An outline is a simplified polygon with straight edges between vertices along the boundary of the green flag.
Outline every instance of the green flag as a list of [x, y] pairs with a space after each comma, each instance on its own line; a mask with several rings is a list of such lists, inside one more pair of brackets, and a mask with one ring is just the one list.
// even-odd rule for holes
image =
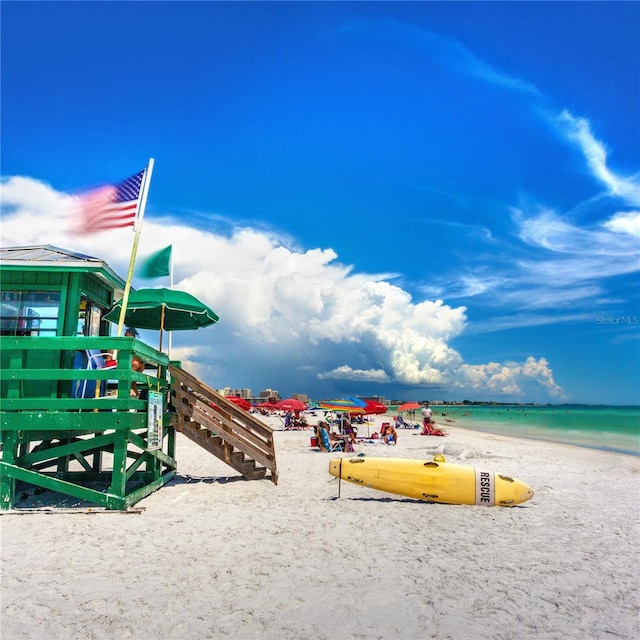
[[170, 266], [172, 249], [172, 245], [170, 245], [148, 256], [140, 265], [138, 272], [138, 276], [141, 278], [155, 278], [170, 275]]

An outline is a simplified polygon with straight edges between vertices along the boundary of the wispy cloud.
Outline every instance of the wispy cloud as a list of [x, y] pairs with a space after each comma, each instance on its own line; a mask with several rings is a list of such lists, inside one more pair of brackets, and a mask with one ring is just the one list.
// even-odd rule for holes
[[479, 57], [463, 44], [455, 39], [427, 29], [408, 24], [395, 21], [389, 21], [382, 23], [370, 23], [364, 29], [361, 24], [359, 28], [370, 33], [391, 34], [395, 36], [404, 44], [410, 44], [427, 56], [438, 60], [448, 68], [457, 72], [506, 89], [538, 96], [542, 95], [538, 88], [533, 84], [527, 81], [498, 70]]
[[[517, 228], [508, 260], [494, 258], [490, 267], [474, 265], [473, 271], [459, 276], [445, 288], [447, 299], [463, 299], [471, 297], [488, 306], [514, 310], [556, 311], [577, 305], [596, 307], [606, 302], [607, 279], [616, 276], [623, 276], [640, 270], [640, 244], [638, 240], [638, 214], [616, 214], [606, 221], [590, 228], [578, 226], [549, 210], [545, 209], [528, 217], [522, 210], [514, 211], [513, 220]], [[523, 315], [508, 313], [509, 325], [528, 326], [532, 321]], [[483, 323], [482, 328], [494, 331], [500, 324], [494, 321], [489, 325]], [[553, 314], [540, 317], [545, 324], [553, 319]], [[558, 316], [558, 323], [566, 321], [562, 316]]]
[[573, 323], [593, 322], [595, 317], [594, 312], [583, 312], [579, 313], [541, 313], [537, 314], [527, 313], [521, 313], [510, 315], [499, 316], [478, 321], [470, 324], [466, 332], [469, 335], [485, 334], [519, 328], [550, 325]]
[[[454, 38], [423, 28], [394, 21], [359, 25], [358, 29], [376, 37], [393, 39], [398, 46], [408, 46], [453, 71], [494, 86], [523, 94], [533, 99], [528, 107], [551, 123], [557, 136], [577, 147], [584, 159], [586, 171], [607, 192], [594, 194], [587, 203], [577, 203], [572, 209], [573, 218], [544, 206], [512, 208], [515, 235], [510, 238], [499, 237], [494, 230], [481, 227], [470, 231], [488, 247], [485, 255], [477, 254], [468, 272], [459, 273], [448, 282], [431, 282], [424, 286], [423, 292], [438, 293], [451, 300], [473, 299], [488, 306], [510, 309], [503, 322], [494, 321], [467, 328], [467, 331], [493, 331], [512, 326], [528, 326], [532, 323], [579, 321], [583, 314], [557, 315], [558, 310], [574, 305], [598, 306], [606, 296], [606, 278], [633, 273], [640, 268], [639, 256], [640, 218], [637, 209], [640, 203], [640, 180], [638, 175], [624, 176], [609, 167], [607, 147], [593, 133], [590, 122], [563, 109], [551, 111], [548, 106], [552, 100], [532, 83], [522, 78], [515, 77], [491, 64]], [[590, 206], [597, 203], [602, 208], [605, 199], [615, 207], [608, 216], [586, 226], [581, 223], [577, 213], [589, 213]], [[455, 226], [458, 222], [429, 219], [428, 223]], [[459, 200], [456, 194], [430, 189], [434, 193]], [[525, 309], [529, 312], [526, 316], [511, 312]], [[503, 253], [491, 251], [499, 244]], [[531, 312], [535, 310], [539, 315], [532, 320]], [[458, 229], [465, 231], [467, 225], [459, 225]]]
[[556, 123], [567, 139], [577, 144], [581, 150], [594, 177], [606, 185], [610, 193], [623, 199], [627, 204], [635, 207], [640, 206], [640, 180], [637, 175], [626, 177], [619, 176], [607, 166], [607, 151], [604, 144], [593, 135], [589, 121], [584, 118], [576, 117], [564, 109], [555, 119]]
[[[605, 186], [607, 198], [617, 200], [614, 211], [599, 222], [584, 226], [576, 218], [572, 219], [547, 207], [512, 209], [516, 235], [510, 239], [498, 240], [492, 229], [483, 234], [486, 244], [511, 245], [507, 261], [488, 251], [490, 263], [484, 266], [476, 260], [468, 273], [463, 273], [448, 283], [429, 283], [424, 290], [439, 291], [449, 299], [473, 298], [490, 306], [555, 312], [540, 315], [535, 319], [517, 314], [507, 314], [503, 322], [484, 323], [466, 331], [495, 330], [500, 327], [527, 326], [531, 323], [551, 323], [557, 316], [557, 322], [579, 321], [583, 314], [556, 316], [555, 310], [582, 302], [598, 306], [598, 299], [606, 294], [605, 278], [632, 273], [640, 269], [639, 253], [640, 219], [637, 209], [640, 203], [640, 180], [638, 175], [623, 176], [608, 165], [608, 153], [605, 144], [597, 139], [588, 120], [574, 115], [565, 109], [553, 113], [547, 109], [548, 98], [533, 84], [497, 69], [456, 40], [429, 30], [393, 22], [380, 27], [380, 33], [390, 33], [451, 69], [490, 84], [533, 96], [539, 108], [535, 111], [551, 121], [562, 139], [576, 145], [584, 158], [586, 169], [598, 184]], [[588, 210], [587, 203], [578, 203], [572, 209], [574, 216], [582, 209]], [[593, 194], [590, 204], [603, 202], [603, 194]], [[630, 211], [620, 210], [626, 206], [635, 207]], [[446, 224], [437, 220], [429, 220], [433, 224]]]

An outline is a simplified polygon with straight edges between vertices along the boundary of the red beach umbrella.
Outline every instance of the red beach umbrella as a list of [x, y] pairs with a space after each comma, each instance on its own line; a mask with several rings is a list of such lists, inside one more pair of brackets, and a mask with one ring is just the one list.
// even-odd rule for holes
[[243, 398], [235, 396], [229, 396], [225, 398], [238, 406], [243, 409], [247, 411], [251, 408], [251, 403], [247, 400]]
[[307, 405], [303, 402], [297, 399], [290, 398], [288, 399], [282, 400], [276, 403], [275, 407], [277, 410], [292, 411], [301, 411], [305, 410]]
[[366, 405], [364, 409], [364, 413], [368, 415], [381, 415], [387, 413], [387, 407], [383, 404], [377, 401], [367, 400]]

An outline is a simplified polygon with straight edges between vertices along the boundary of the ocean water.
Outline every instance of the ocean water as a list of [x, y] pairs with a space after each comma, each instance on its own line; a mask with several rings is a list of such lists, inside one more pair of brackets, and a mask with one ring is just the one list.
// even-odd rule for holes
[[[595, 448], [640, 456], [640, 407], [597, 406], [575, 405], [531, 406], [515, 405], [487, 406], [481, 405], [449, 406], [433, 405], [432, 409], [436, 423], [446, 428], [446, 419], [453, 420], [452, 427], [456, 424], [465, 428], [497, 434], [531, 438]], [[422, 422], [421, 410], [415, 412], [415, 422]], [[389, 407], [388, 414], [395, 415], [395, 407]]]

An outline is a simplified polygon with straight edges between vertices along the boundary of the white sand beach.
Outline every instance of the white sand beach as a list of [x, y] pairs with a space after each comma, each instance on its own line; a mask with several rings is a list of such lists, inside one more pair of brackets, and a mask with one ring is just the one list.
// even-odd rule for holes
[[276, 432], [279, 486], [267, 480], [248, 481], [178, 433], [179, 478], [139, 503], [132, 513], [62, 509], [4, 513], [0, 519], [2, 539], [1, 639], [219, 639], [495, 639], [640, 638], [640, 458], [614, 453], [474, 432], [447, 423], [448, 438], [419, 436], [415, 431], [400, 430], [398, 446], [360, 444], [356, 451], [365, 455], [429, 459], [440, 451], [452, 462], [492, 469], [527, 482], [536, 492], [532, 500], [515, 508], [431, 504], [380, 492], [343, 482], [337, 499], [338, 482], [328, 474], [328, 462], [331, 456], [310, 448], [310, 431]]

